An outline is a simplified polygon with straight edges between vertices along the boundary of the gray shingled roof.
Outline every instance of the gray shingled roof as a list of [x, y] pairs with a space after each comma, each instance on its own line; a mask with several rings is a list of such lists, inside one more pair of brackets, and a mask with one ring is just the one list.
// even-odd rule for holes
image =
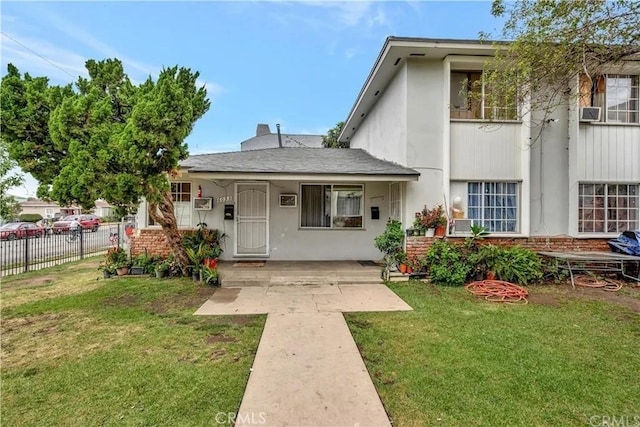
[[[322, 135], [308, 135], [286, 134], [281, 134], [282, 147], [310, 148], [322, 148]], [[246, 140], [241, 143], [241, 151], [245, 151], [261, 149], [275, 148], [279, 147], [278, 135], [275, 133], [270, 133], [272, 134], [256, 136]]]
[[268, 149], [197, 155], [192, 156], [181, 162], [180, 166], [193, 172], [267, 173], [302, 174], [375, 175], [388, 175], [419, 176], [419, 172], [392, 162], [379, 159], [360, 149], [304, 148], [274, 148]]

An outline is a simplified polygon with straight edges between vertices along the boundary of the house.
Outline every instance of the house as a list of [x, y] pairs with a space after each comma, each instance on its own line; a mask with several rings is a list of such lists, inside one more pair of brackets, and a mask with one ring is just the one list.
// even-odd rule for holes
[[279, 124], [277, 133], [272, 133], [268, 124], [258, 124], [255, 136], [241, 142], [241, 151], [270, 148], [287, 147], [318, 148], [322, 148], [322, 135], [293, 134], [283, 133], [279, 134]]
[[580, 87], [580, 95], [545, 119], [540, 111], [531, 112], [519, 105], [476, 105], [465, 97], [469, 82], [481, 81], [486, 59], [494, 54], [493, 46], [476, 41], [390, 37], [386, 41], [346, 121], [340, 140], [349, 142], [352, 149], [363, 149], [375, 157], [396, 163], [420, 172], [419, 181], [402, 183], [399, 219], [410, 225], [416, 212], [426, 205], [444, 204], [449, 210], [455, 206], [460, 213], [459, 226], [448, 231], [451, 236], [464, 235], [471, 223], [487, 227], [493, 236], [534, 247], [574, 249], [607, 248], [603, 241], [624, 231], [640, 228], [640, 182], [639, 61], [611, 68], [583, 94], [583, 81], [576, 75], [575, 88]]
[[48, 201], [37, 199], [29, 199], [20, 203], [21, 209], [21, 214], [38, 214], [47, 219], [52, 219], [57, 217], [80, 213], [81, 209], [78, 206], [62, 207], [54, 201]]
[[97, 216], [102, 218], [111, 216], [115, 213], [114, 212], [113, 206], [104, 200], [100, 199], [99, 199], [95, 201], [95, 207], [93, 211], [93, 213]]
[[[172, 183], [178, 221], [185, 228], [203, 222], [227, 234], [224, 258], [253, 257], [281, 260], [380, 259], [372, 239], [383, 231], [387, 217], [401, 220], [407, 229], [422, 206], [444, 205], [449, 215], [455, 207], [457, 214], [448, 232], [450, 238], [465, 237], [472, 223], [488, 228], [495, 243], [516, 243], [536, 249], [606, 249], [606, 240], [626, 229], [640, 229], [640, 130], [638, 96], [639, 61], [609, 70], [584, 93], [548, 117], [514, 103], [503, 105], [470, 102], [465, 93], [471, 89], [469, 82], [481, 82], [486, 60], [494, 54], [494, 46], [476, 41], [389, 37], [385, 42], [345, 122], [339, 141], [350, 142], [350, 150], [296, 147], [254, 149], [246, 140], [240, 152], [192, 156], [181, 163], [181, 176]], [[407, 237], [407, 253], [423, 253], [431, 238]], [[270, 146], [277, 147], [269, 128], [259, 124], [256, 138], [270, 137]], [[139, 241], [139, 249], [157, 241], [152, 228]], [[575, 88], [582, 94], [585, 83], [576, 75]], [[143, 207], [139, 224], [150, 224]]]

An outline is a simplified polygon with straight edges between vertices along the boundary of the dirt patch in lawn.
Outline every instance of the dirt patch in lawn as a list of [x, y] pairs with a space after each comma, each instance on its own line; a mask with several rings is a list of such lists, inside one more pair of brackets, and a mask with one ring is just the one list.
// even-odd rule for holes
[[148, 310], [154, 314], [165, 314], [171, 312], [180, 311], [191, 308], [196, 309], [201, 305], [214, 293], [214, 289], [200, 285], [193, 293], [187, 293], [183, 294], [166, 296], [159, 298], [148, 304]]
[[210, 344], [214, 344], [224, 342], [236, 342], [237, 340], [236, 338], [228, 336], [223, 333], [212, 335], [211, 335], [207, 337], [207, 343]]
[[606, 301], [630, 308], [636, 313], [640, 313], [640, 293], [636, 293], [636, 296], [622, 294], [621, 291], [616, 292], [606, 291], [601, 289], [595, 288], [576, 287], [575, 291], [569, 286], [567, 286], [567, 294], [579, 298], [590, 300]]
[[640, 288], [626, 283], [621, 290], [616, 292], [612, 291], [606, 291], [602, 289], [577, 286], [574, 290], [570, 284], [562, 284], [549, 287], [528, 287], [530, 294], [528, 299], [530, 303], [554, 306], [560, 305], [563, 300], [572, 299], [578, 299], [590, 301], [604, 301], [626, 307], [637, 313], [640, 313]]
[[3, 284], [2, 288], [5, 291], [22, 289], [35, 288], [39, 288], [45, 286], [52, 285], [55, 281], [55, 277], [51, 276], [41, 276], [39, 277], [34, 277], [26, 279], [22, 279], [10, 282], [7, 284]]
[[548, 294], [530, 293], [528, 299], [527, 297], [529, 303], [550, 306], [559, 306], [560, 304], [558, 300], [554, 295]]

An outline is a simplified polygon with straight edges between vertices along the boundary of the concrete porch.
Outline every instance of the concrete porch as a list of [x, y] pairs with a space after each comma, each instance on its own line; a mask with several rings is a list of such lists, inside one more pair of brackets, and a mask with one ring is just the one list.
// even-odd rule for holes
[[382, 267], [369, 262], [347, 261], [263, 261], [243, 260], [241, 261], [223, 261], [218, 264], [219, 278], [222, 287], [272, 286], [287, 285], [310, 285], [377, 284], [382, 283], [381, 274]]

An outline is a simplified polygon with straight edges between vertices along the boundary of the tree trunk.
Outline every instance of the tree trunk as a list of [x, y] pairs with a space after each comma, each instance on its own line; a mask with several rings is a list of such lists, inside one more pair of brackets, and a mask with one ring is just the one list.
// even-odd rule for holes
[[178, 230], [177, 221], [175, 217], [174, 208], [171, 192], [167, 191], [162, 194], [162, 198], [160, 202], [149, 202], [149, 214], [154, 221], [161, 225], [166, 238], [167, 242], [179, 265], [183, 275], [187, 276], [187, 267], [189, 261], [181, 242], [181, 236]]

